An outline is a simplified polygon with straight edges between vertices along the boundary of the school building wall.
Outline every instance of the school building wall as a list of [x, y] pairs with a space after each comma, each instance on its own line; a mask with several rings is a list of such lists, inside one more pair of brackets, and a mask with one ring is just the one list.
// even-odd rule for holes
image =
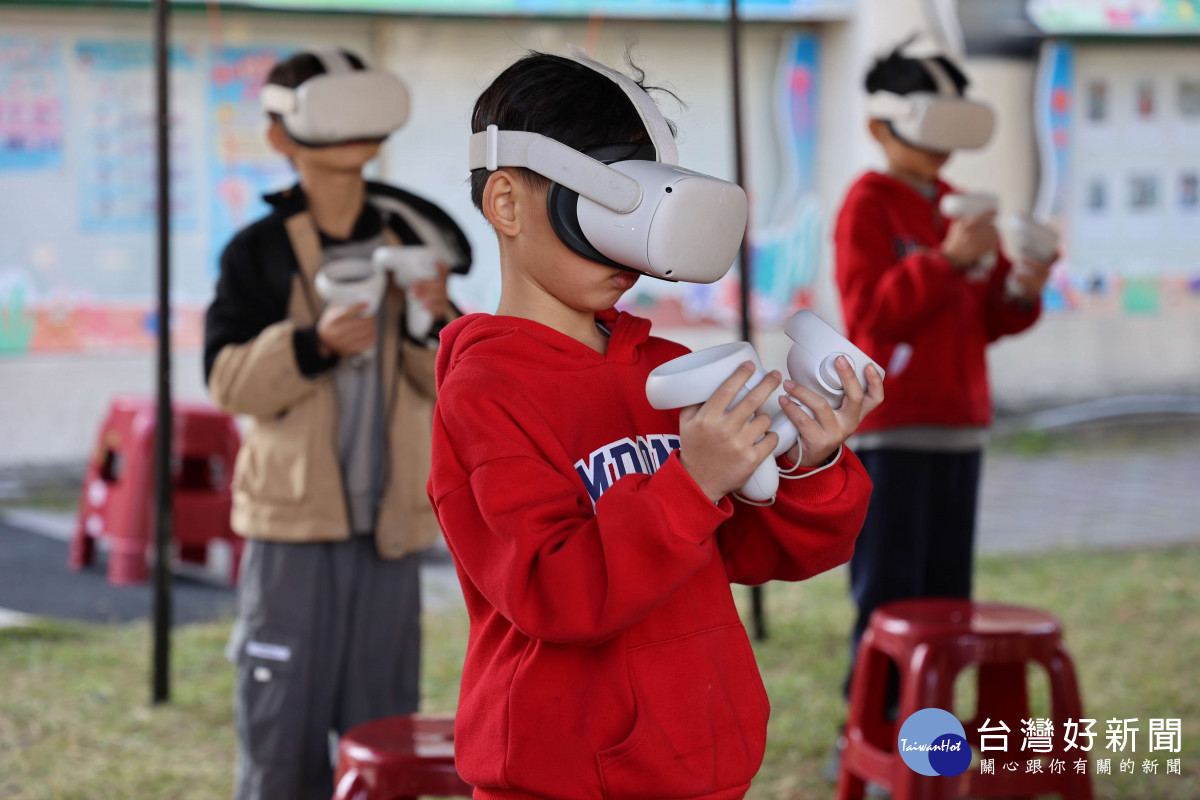
[[[226, 51], [268, 43], [281, 47], [347, 45], [406, 78], [413, 93], [413, 120], [387, 143], [376, 174], [424, 193], [445, 206], [469, 233], [477, 255], [472, 276], [452, 282], [451, 293], [469, 308], [489, 311], [499, 293], [494, 236], [469, 202], [465, 181], [465, 137], [473, 99], [500, 69], [529, 48], [558, 52], [567, 42], [598, 43], [598, 56], [619, 64], [627, 44], [650, 82], [671, 88], [686, 104], [682, 109], [666, 98], [663, 109], [679, 124], [681, 164], [722, 177], [734, 177], [726, 28], [716, 23], [607, 20], [598, 27], [581, 20], [382, 18], [222, 12], [216, 21], [200, 13], [179, 13], [174, 22], [176, 41], [193, 46], [200, 59], [216, 37]], [[0, 300], [5, 314], [0, 343], [0, 465], [82, 460], [109, 398], [117, 392], [152, 393], [154, 384], [151, 327], [110, 319], [104, 324], [133, 326], [111, 345], [88, 345], [87, 335], [111, 336], [113, 330], [94, 330], [76, 313], [71, 322], [80, 326], [70, 347], [40, 349], [12, 341], [14, 297], [42, 296], [60, 304], [58, 314], [71, 317], [73, 305], [132, 305], [143, 322], [153, 294], [153, 229], [112, 232], [125, 256], [64, 256], [65, 246], [50, 236], [19, 251], [0, 245]], [[747, 182], [756, 209], [752, 227], [764, 231], [789, 202], [782, 160], [788, 129], [779, 123], [780, 81], [788, 66], [786, 48], [814, 41], [815, 148], [808, 191], [798, 201], [813, 206], [799, 243], [815, 256], [815, 267], [797, 278], [805, 300], [832, 322], [841, 318], [831, 277], [830, 229], [845, 189], [864, 168], [879, 165], [879, 152], [867, 135], [861, 81], [871, 57], [917, 26], [926, 6], [918, 0], [863, 0], [854, 20], [807, 25], [745, 24], [743, 65]], [[1167, 309], [1152, 314], [1068, 308], [1048, 314], [1034, 331], [992, 348], [996, 404], [1003, 409], [1028, 408], [1133, 392], [1200, 391], [1200, 315]], [[997, 191], [1007, 209], [1028, 210], [1033, 204], [1041, 177], [1032, 110], [1036, 97], [1037, 65], [998, 59], [972, 59], [968, 65], [976, 92], [998, 105], [1000, 128], [986, 152], [956, 156], [947, 176], [960, 186]], [[194, 227], [174, 235], [181, 293], [174, 375], [175, 394], [182, 399], [203, 399], [199, 359], [199, 315], [208, 297], [194, 287], [211, 284], [219, 204], [204, 196], [196, 201]], [[77, 42], [149, 37], [149, 15], [134, 11], [35, 11], [0, 9], [5, 37], [36, 35], [60, 39], [69, 58]], [[734, 282], [728, 279], [704, 294], [691, 287], [638, 284], [648, 308], [699, 309], [699, 319], [671, 315], [662, 331], [697, 348], [736, 337]], [[21, 203], [80, 210], [80, 197], [63, 198], [30, 175], [16, 176], [0, 162], [0, 189], [20, 179], [21, 193], [0, 191], [0, 219], [14, 219]], [[769, 328], [756, 337], [765, 363], [782, 364], [789, 341]], [[129, 271], [142, 291], [103, 295], [107, 271]], [[70, 132], [58, 172], [79, 168], [78, 131]], [[199, 147], [216, 147], [208, 118], [194, 122]], [[243, 174], [228, 168], [220, 185], [235, 191]], [[51, 229], [71, 237], [71, 211]], [[51, 302], [36, 312], [53, 318], [57, 308]], [[85, 78], [68, 69], [72, 87]], [[250, 137], [244, 118], [238, 131]]]

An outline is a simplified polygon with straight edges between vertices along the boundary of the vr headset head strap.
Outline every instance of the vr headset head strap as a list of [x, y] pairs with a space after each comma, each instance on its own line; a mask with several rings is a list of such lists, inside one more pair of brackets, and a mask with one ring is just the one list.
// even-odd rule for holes
[[[296, 111], [298, 102], [297, 89], [274, 84], [265, 84], [260, 92], [260, 103], [265, 112], [283, 115]], [[355, 71], [353, 65], [341, 50], [329, 48], [310, 52], [319, 61], [324, 69], [324, 74], [345, 74]]]
[[345, 74], [356, 71], [353, 65], [341, 50], [333, 48], [311, 51], [322, 65], [326, 74]]
[[521, 131], [500, 131], [494, 123], [484, 131], [475, 133], [470, 138], [469, 169], [485, 168], [491, 171], [503, 167], [524, 167], [572, 190], [617, 213], [628, 213], [637, 208], [642, 199], [642, 189], [637, 181], [578, 151], [541, 134]]
[[957, 99], [961, 97], [957, 87], [949, 74], [942, 64], [932, 57], [916, 58], [934, 81], [937, 88], [937, 94], [948, 98]]
[[678, 165], [678, 149], [668, 123], [653, 100], [634, 80], [624, 74], [590, 58], [582, 48], [574, 44], [568, 44], [567, 49], [569, 58], [607, 77], [618, 85], [634, 105], [645, 128], [650, 136], [659, 162], [672, 165]]

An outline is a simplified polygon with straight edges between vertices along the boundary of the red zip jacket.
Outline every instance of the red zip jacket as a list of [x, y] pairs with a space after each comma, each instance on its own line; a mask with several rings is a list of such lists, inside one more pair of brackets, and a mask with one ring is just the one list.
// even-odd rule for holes
[[443, 331], [437, 366], [438, 389], [429, 493], [456, 564], [471, 623], [456, 724], [456, 760], [459, 771], [476, 789], [474, 798], [581, 800], [597, 798], [742, 798], [762, 761], [770, 707], [747, 636], [736, 610], [729, 584], [804, 579], [848, 560], [867, 508], [871, 482], [848, 449], [833, 466], [799, 480], [784, 480], [776, 504], [768, 508], [708, 499], [679, 463], [679, 412], [652, 410], [645, 397], [645, 380], [652, 368], [688, 351], [678, 344], [649, 336], [649, 321], [612, 311], [597, 316], [611, 333], [606, 355], [534, 321], [477, 314], [458, 319]]
[[930, 201], [902, 180], [869, 171], [851, 187], [838, 218], [835, 235], [836, 273], [849, 339], [887, 369], [887, 400], [859, 426], [859, 433], [911, 426], [988, 426], [992, 416], [985, 354], [986, 346], [1000, 337], [1028, 329], [1040, 315], [1040, 303], [1024, 305], [1005, 299], [1005, 279], [1012, 265], [1001, 255], [988, 280], [971, 281], [939, 252], [949, 226], [937, 211], [941, 197], [954, 190], [942, 181], [938, 183], [936, 200]]

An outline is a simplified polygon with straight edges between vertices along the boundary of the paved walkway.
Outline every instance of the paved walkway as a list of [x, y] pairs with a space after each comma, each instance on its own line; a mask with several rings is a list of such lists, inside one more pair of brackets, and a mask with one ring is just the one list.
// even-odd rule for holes
[[[1106, 549], [1200, 543], [1200, 424], [1103, 428], [1050, 435], [1037, 452], [1020, 452], [1009, 439], [990, 449], [985, 462], [979, 522], [979, 550], [983, 553], [1032, 553], [1071, 548]], [[73, 522], [70, 514], [0, 511], [0, 626], [25, 623], [24, 613], [96, 622], [127, 621], [149, 615], [150, 587], [112, 587], [106, 583], [102, 561], [77, 574], [66, 569], [67, 543]], [[217, 579], [191, 574], [175, 578], [177, 623], [218, 618], [233, 612], [236, 594]], [[423, 604], [432, 610], [462, 603], [454, 570], [444, 552], [423, 566]]]
[[1022, 455], [1004, 447], [991, 448], [985, 460], [979, 523], [979, 544], [981, 552], [1034, 552], [1073, 548], [1106, 549], [1200, 543], [1200, 423], [1185, 425], [1153, 425], [1119, 428], [1098, 427], [1085, 431], [1054, 435], [1045, 452]]

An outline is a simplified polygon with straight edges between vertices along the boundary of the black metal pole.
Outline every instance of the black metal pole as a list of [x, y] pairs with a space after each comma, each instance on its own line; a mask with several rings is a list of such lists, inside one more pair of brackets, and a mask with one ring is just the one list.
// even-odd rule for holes
[[157, 395], [155, 518], [156, 522], [153, 600], [153, 703], [169, 702], [170, 633], [172, 616], [171, 538], [172, 524], [172, 440], [173, 424], [171, 406], [170, 294], [169, 91], [169, 0], [155, 0], [154, 10], [157, 143], [157, 244], [158, 248]]
[[[740, 24], [737, 0], [730, 0], [729, 23], [731, 81], [732, 87], [736, 182], [745, 188], [745, 166], [742, 125], [740, 73]], [[748, 231], [742, 242], [740, 253], [740, 336], [743, 341], [751, 341], [752, 332], [750, 304], [751, 268], [751, 249]], [[756, 586], [751, 588], [751, 595], [754, 635], [757, 640], [764, 641], [767, 637], [766, 623], [762, 587]]]

